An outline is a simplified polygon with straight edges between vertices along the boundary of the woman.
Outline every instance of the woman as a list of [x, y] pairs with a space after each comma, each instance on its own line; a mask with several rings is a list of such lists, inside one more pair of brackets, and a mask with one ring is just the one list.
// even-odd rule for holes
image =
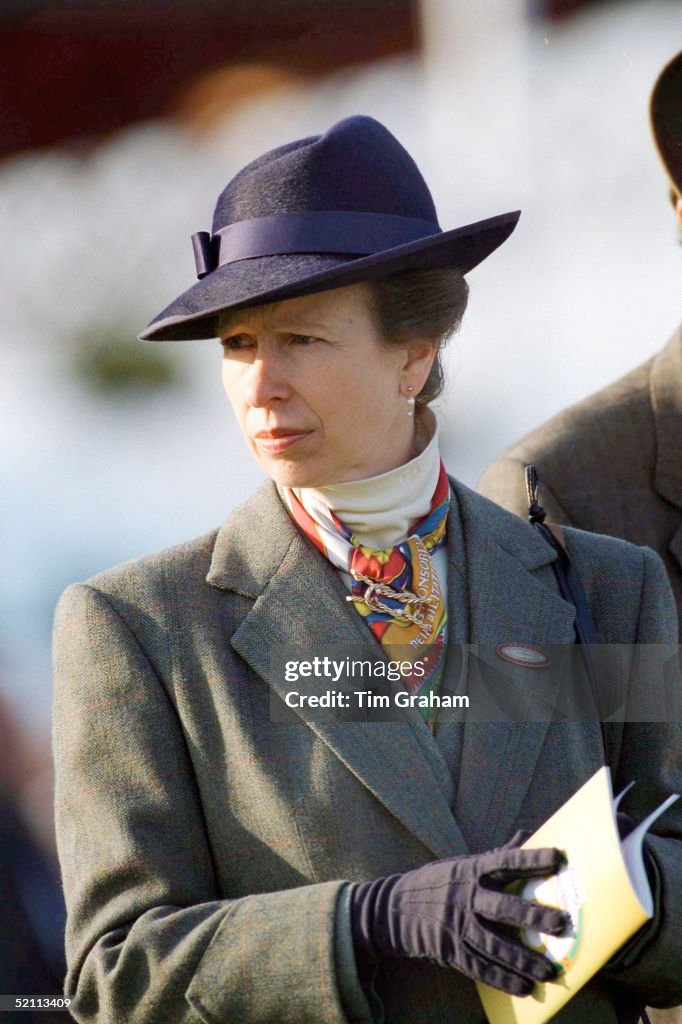
[[[199, 281], [146, 327], [143, 340], [221, 337], [224, 383], [247, 444], [271, 480], [215, 533], [112, 570], [66, 591], [57, 615], [55, 725], [59, 846], [69, 913], [67, 990], [78, 1021], [150, 1022], [401, 1022], [482, 1021], [473, 977], [521, 995], [555, 974], [551, 962], [521, 943], [517, 926], [561, 932], [565, 916], [503, 892], [508, 880], [556, 871], [557, 850], [520, 850], [516, 828], [534, 829], [594, 772], [604, 757], [599, 727], [550, 723], [478, 725], [434, 720], [430, 708], [408, 707], [394, 722], [340, 721], [299, 701], [291, 722], [278, 722], [272, 697], [292, 692], [280, 667], [291, 651], [374, 650], [377, 662], [402, 652], [402, 686], [412, 694], [442, 691], [458, 661], [444, 644], [573, 644], [574, 609], [560, 597], [552, 567], [556, 553], [534, 530], [444, 475], [430, 401], [440, 389], [439, 347], [463, 315], [467, 290], [462, 276], [499, 246], [514, 229], [517, 213], [442, 233], [426, 185], [410, 157], [385, 128], [367, 117], [344, 120], [325, 133], [269, 152], [239, 173], [218, 199], [212, 232], [193, 236]], [[603, 1022], [634, 1019], [637, 1002], [672, 1003], [680, 996], [680, 822], [669, 813], [666, 831], [648, 841], [658, 913], [615, 963], [569, 1003], [562, 1020]], [[609, 643], [657, 643], [674, 639], [675, 611], [661, 565], [648, 550], [576, 532], [568, 535], [571, 556], [584, 582], [602, 638]], [[675, 788], [674, 730], [658, 726], [614, 726], [608, 748], [616, 782], [636, 776], [644, 807]], [[320, 694], [320, 681], [300, 673], [297, 694]]]

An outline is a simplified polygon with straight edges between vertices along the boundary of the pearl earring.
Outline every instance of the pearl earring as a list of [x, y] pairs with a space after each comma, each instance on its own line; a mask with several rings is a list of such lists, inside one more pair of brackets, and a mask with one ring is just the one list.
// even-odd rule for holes
[[408, 417], [414, 417], [415, 402], [415, 398], [412, 394], [413, 388], [412, 386], [408, 386], [408, 390], [407, 405], [408, 406], [407, 413]]

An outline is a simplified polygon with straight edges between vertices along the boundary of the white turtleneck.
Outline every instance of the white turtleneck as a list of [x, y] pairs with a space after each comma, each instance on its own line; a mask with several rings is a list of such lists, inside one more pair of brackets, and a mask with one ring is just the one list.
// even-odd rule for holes
[[[302, 493], [318, 499], [331, 508], [352, 531], [361, 543], [380, 550], [407, 539], [412, 525], [428, 513], [440, 470], [437, 421], [430, 410], [426, 410], [422, 422], [430, 439], [416, 457], [404, 464], [377, 476], [316, 488], [302, 489]], [[444, 544], [432, 557], [444, 598], [447, 601], [447, 552]], [[350, 591], [352, 581], [349, 574], [340, 572]]]

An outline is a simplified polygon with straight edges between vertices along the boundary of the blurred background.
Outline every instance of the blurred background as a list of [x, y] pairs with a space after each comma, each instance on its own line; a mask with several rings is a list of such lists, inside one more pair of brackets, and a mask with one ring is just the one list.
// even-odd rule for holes
[[[659, 70], [682, 46], [681, 0], [262, 0], [3, 0], [0, 10], [0, 279], [2, 554], [0, 581], [0, 798], [19, 810], [19, 822], [47, 866], [54, 865], [49, 745], [51, 620], [58, 595], [67, 584], [114, 564], [210, 530], [258, 485], [262, 476], [243, 446], [220, 385], [220, 349], [217, 341], [141, 344], [135, 335], [167, 303], [196, 280], [189, 235], [209, 227], [216, 195], [239, 168], [268, 148], [321, 130], [353, 112], [377, 116], [407, 146], [428, 179], [445, 229], [520, 207], [524, 213], [512, 239], [470, 276], [470, 308], [449, 352], [449, 387], [438, 408], [448, 469], [469, 485], [501, 449], [560, 408], [623, 374], [658, 350], [681, 320], [680, 251], [664, 175], [651, 141], [647, 112], [648, 95]], [[32, 904], [15, 857], [19, 906]]]

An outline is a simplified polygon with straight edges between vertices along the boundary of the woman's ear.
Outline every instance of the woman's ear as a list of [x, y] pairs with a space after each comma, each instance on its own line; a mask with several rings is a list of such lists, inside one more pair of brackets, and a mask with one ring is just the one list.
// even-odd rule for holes
[[438, 350], [438, 342], [432, 339], [422, 338], [408, 343], [406, 347], [406, 355], [402, 370], [402, 377], [406, 384], [412, 386], [414, 395], [418, 395], [426, 382]]

